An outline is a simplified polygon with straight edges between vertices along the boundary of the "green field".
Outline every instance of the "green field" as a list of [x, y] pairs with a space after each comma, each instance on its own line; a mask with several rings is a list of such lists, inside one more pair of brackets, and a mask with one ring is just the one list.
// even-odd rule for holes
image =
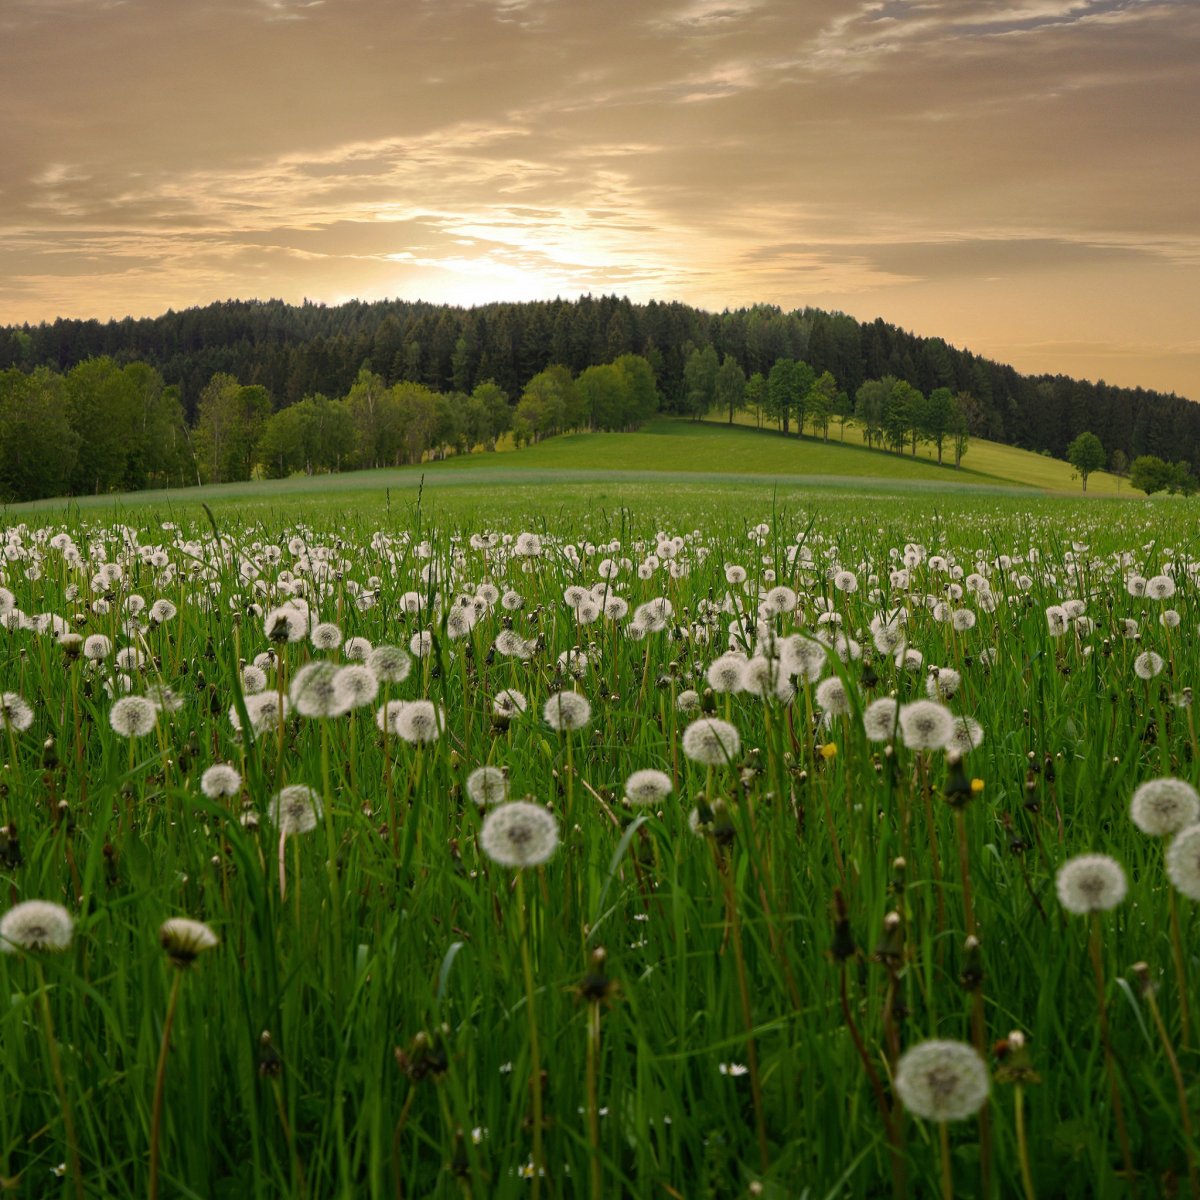
[[[935, 464], [924, 447], [916, 458], [866, 449], [851, 427], [844, 442], [782, 436], [747, 425], [660, 419], [635, 433], [569, 434], [520, 449], [458, 457], [411, 467], [139, 493], [43, 501], [7, 508], [15, 518], [38, 512], [89, 511], [186, 513], [202, 502], [226, 512], [258, 513], [297, 500], [321, 510], [392, 511], [412, 504], [418, 496], [436, 511], [513, 513], [532, 508], [567, 513], [626, 507], [678, 513], [719, 498], [759, 502], [772, 494], [810, 503], [825, 495], [867, 494], [881, 496], [1021, 495], [1048, 492], [1084, 498], [1069, 464], [996, 443], [973, 441], [961, 470]], [[1117, 480], [1104, 472], [1090, 476], [1087, 498], [1117, 496]], [[1145, 499], [1122, 482], [1121, 497]]]

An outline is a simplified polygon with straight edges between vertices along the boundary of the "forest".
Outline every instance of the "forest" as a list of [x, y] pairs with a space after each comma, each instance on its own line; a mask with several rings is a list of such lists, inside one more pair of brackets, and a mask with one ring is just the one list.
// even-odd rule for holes
[[712, 314], [683, 304], [588, 296], [579, 300], [489, 304], [471, 309], [401, 301], [290, 305], [279, 301], [228, 301], [145, 319], [67, 321], [0, 328], [0, 496], [12, 500], [399, 464], [490, 446], [505, 432], [521, 443], [573, 429], [629, 429], [657, 410], [687, 416], [749, 408], [778, 428], [828, 436], [829, 421], [857, 421], [869, 441], [899, 451], [925, 441], [953, 450], [956, 464], [973, 435], [1064, 458], [1079, 433], [1090, 432], [1123, 463], [1150, 455], [1200, 470], [1200, 406], [1182, 397], [1056, 376], [1034, 376], [878, 320], [869, 323], [811, 308], [789, 312], [767, 305]]

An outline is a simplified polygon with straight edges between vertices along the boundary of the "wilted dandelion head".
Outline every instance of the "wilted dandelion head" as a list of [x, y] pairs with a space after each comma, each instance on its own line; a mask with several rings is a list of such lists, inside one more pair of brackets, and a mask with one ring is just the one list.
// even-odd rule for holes
[[1176, 833], [1200, 820], [1200, 795], [1192, 785], [1180, 779], [1165, 777], [1143, 782], [1133, 793], [1130, 809], [1131, 819], [1142, 832], [1150, 836], [1159, 837]]
[[34, 715], [33, 709], [19, 694], [12, 692], [5, 692], [0, 697], [0, 729], [11, 729], [17, 732], [23, 732], [29, 729], [32, 724]]
[[701, 717], [687, 726], [682, 737], [682, 745], [685, 755], [693, 761], [708, 766], [724, 765], [731, 762], [740, 751], [741, 741], [737, 728], [729, 722], [714, 717]]
[[625, 780], [624, 791], [625, 797], [631, 804], [641, 806], [656, 804], [669, 795], [672, 789], [672, 779], [661, 770], [646, 768], [634, 772]]
[[486, 765], [476, 768], [466, 779], [466, 789], [469, 796], [478, 807], [484, 807], [501, 803], [507, 799], [508, 791], [508, 780], [503, 770], [493, 766]]
[[817, 685], [814, 694], [816, 702], [823, 711], [832, 716], [839, 716], [847, 714], [850, 709], [850, 698], [843, 680], [835, 675], [821, 680]]
[[127, 738], [141, 737], [153, 730], [157, 721], [158, 710], [152, 700], [139, 696], [123, 696], [114, 703], [109, 714], [110, 725], [116, 733]]
[[492, 808], [484, 819], [479, 836], [480, 849], [493, 861], [503, 866], [521, 868], [545, 863], [553, 854], [559, 842], [559, 832], [556, 820], [546, 809], [528, 801], [511, 801]]
[[591, 707], [589, 701], [583, 696], [571, 690], [550, 694], [543, 708], [543, 718], [556, 732], [567, 732], [582, 729], [588, 724], [591, 716]]
[[226, 763], [218, 763], [207, 768], [202, 775], [200, 784], [202, 793], [209, 799], [233, 797], [240, 793], [242, 782], [241, 775], [235, 767]]
[[341, 645], [343, 638], [340, 628], [334, 622], [321, 622], [313, 627], [310, 636], [311, 643], [318, 651], [332, 651]]
[[1192, 824], [1178, 833], [1173, 839], [1167, 850], [1165, 857], [1166, 872], [1173, 886], [1184, 896], [1194, 901], [1200, 901], [1200, 824]]
[[73, 919], [65, 908], [53, 902], [38, 900], [30, 900], [18, 904], [8, 910], [0, 920], [0, 952], [11, 953], [18, 950], [64, 951], [70, 946], [73, 933]]
[[338, 669], [333, 678], [333, 688], [337, 698], [347, 710], [372, 704], [378, 694], [379, 680], [370, 667], [360, 663], [352, 663]]
[[494, 713], [498, 716], [510, 719], [515, 716], [525, 712], [528, 706], [528, 701], [524, 694], [513, 688], [508, 688], [497, 693], [493, 699], [492, 706]]
[[880, 697], [869, 704], [863, 712], [863, 720], [864, 730], [868, 739], [873, 742], [885, 742], [891, 740], [896, 729], [898, 702], [892, 697]]
[[1163, 658], [1155, 652], [1147, 650], [1141, 653], [1134, 659], [1133, 668], [1136, 675], [1143, 680], [1152, 679], [1162, 671], [1164, 664]]
[[303, 639], [308, 629], [309, 620], [307, 611], [296, 604], [289, 603], [270, 610], [264, 618], [264, 632], [268, 640], [275, 644], [294, 643]]
[[919, 700], [900, 706], [898, 719], [903, 742], [908, 748], [916, 750], [936, 750], [944, 748], [953, 736], [954, 726], [954, 716], [947, 707], [933, 700]]
[[159, 941], [173, 965], [181, 969], [189, 967], [201, 953], [214, 948], [219, 944], [219, 939], [209, 926], [202, 922], [187, 918], [170, 918], [161, 925], [158, 932]]
[[348, 709], [344, 696], [339, 694], [335, 681], [339, 668], [332, 662], [317, 660], [304, 665], [296, 672], [289, 689], [289, 696], [293, 707], [299, 715], [309, 718], [330, 718], [343, 715]]
[[409, 675], [412, 665], [410, 656], [403, 648], [392, 645], [379, 645], [370, 650], [366, 659], [366, 663], [381, 682], [390, 683], [402, 682]]
[[310, 832], [316, 827], [323, 811], [320, 794], [306, 785], [288, 785], [273, 797], [268, 808], [268, 818], [284, 837]]
[[966, 1119], [974, 1115], [986, 1101], [989, 1093], [989, 1078], [986, 1065], [975, 1049], [963, 1041], [932, 1039], [917, 1044], [902, 1054], [897, 1063], [894, 1083], [897, 1095], [907, 1110], [924, 1119], [940, 1122]]
[[426, 699], [408, 702], [396, 717], [395, 728], [398, 735], [406, 741], [413, 744], [424, 744], [433, 742], [440, 736], [445, 727], [445, 719], [441, 707]]
[[1127, 881], [1121, 865], [1110, 856], [1099, 854], [1088, 854], [1069, 859], [1060, 867], [1056, 876], [1056, 888], [1060, 903], [1071, 913], [1085, 914], [1113, 909], [1124, 899], [1127, 891]]

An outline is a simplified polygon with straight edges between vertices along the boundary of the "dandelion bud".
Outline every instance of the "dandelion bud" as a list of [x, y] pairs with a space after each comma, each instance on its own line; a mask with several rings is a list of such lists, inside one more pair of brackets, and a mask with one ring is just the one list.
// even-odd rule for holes
[[1153, 994], [1157, 986], [1152, 980], [1148, 963], [1141, 961], [1132, 965], [1131, 970], [1139, 986], [1140, 994], [1145, 997]]
[[57, 766], [59, 761], [57, 753], [55, 738], [49, 736], [43, 744], [42, 759], [43, 767], [47, 770], [52, 770]]
[[261, 1077], [275, 1079], [282, 1073], [282, 1060], [274, 1049], [269, 1031], [264, 1030], [260, 1036], [258, 1068]]
[[980, 950], [980, 943], [978, 938], [972, 935], [966, 938], [964, 944], [964, 960], [962, 969], [959, 976], [959, 981], [964, 990], [971, 992], [978, 990], [982, 984], [984, 976]]
[[856, 950], [844, 897], [839, 889], [834, 890], [834, 931], [831, 951], [834, 958], [839, 962], [843, 962], [855, 956]]
[[882, 932], [872, 956], [874, 960], [893, 968], [899, 965], [903, 959], [904, 943], [902, 920], [898, 912], [892, 910], [884, 918]]

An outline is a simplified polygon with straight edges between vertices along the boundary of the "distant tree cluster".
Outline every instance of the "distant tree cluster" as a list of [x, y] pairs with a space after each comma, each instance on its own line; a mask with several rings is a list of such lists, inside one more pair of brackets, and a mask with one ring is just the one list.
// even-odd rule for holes
[[[644, 414], [646, 402], [622, 399], [609, 371], [586, 379], [583, 424], [570, 397], [544, 378], [517, 417], [532, 380], [558, 368], [578, 384], [591, 368], [615, 368], [626, 355], [646, 360], [664, 411], [692, 416], [718, 409], [731, 419], [740, 404], [782, 429], [808, 428], [827, 438], [830, 425], [858, 419], [862, 386], [887, 383], [887, 405], [876, 390], [868, 392], [872, 443], [898, 450], [923, 439], [948, 449], [979, 436], [1065, 459], [1071, 443], [1086, 430], [1129, 463], [1144, 455], [1200, 469], [1200, 406], [1181, 397], [1050, 376], [1027, 376], [934, 338], [921, 338], [880, 320], [868, 323], [811, 308], [789, 312], [767, 305], [712, 314], [678, 303], [635, 304], [614, 295], [464, 308], [400, 301], [292, 306], [279, 301], [230, 301], [146, 319], [107, 322], [66, 320], [0, 329], [0, 373], [11, 369], [30, 379], [47, 368], [29, 404], [47, 404], [47, 379], [64, 379], [89, 360], [107, 360], [119, 371], [138, 366], [183, 410], [177, 437], [196, 425], [202, 397], [216, 375], [228, 376], [269, 395], [272, 416], [312, 399], [313, 404], [274, 429], [283, 441], [275, 460], [287, 464], [324, 420], [317, 397], [347, 398], [364, 366], [388, 392], [407, 384], [397, 403], [422, 410], [412, 421], [429, 428], [427, 395], [473, 397], [481, 384], [491, 383], [510, 399], [513, 434], [529, 441], [561, 428], [626, 427], [629, 411]], [[124, 464], [130, 486], [170, 478], [178, 466], [165, 455]], [[86, 465], [72, 460], [67, 486], [76, 491], [114, 486], [104, 464], [89, 482]], [[39, 474], [34, 447], [21, 447], [21, 462], [4, 467], [14, 477]], [[943, 412], [913, 420], [904, 412], [929, 404]], [[953, 424], [940, 434], [931, 431], [948, 420], [966, 423], [959, 442]], [[390, 461], [398, 451], [384, 449], [379, 461]], [[71, 428], [82, 437], [81, 414]]]
[[344, 394], [333, 398], [317, 392], [281, 407], [263, 384], [245, 384], [228, 372], [216, 372], [200, 390], [191, 424], [186, 420], [178, 388], [166, 386], [159, 371], [142, 361], [121, 366], [108, 356], [86, 360], [62, 374], [45, 367], [0, 371], [0, 498], [14, 500], [245, 480], [257, 474], [274, 478], [360, 468], [407, 465], [473, 449], [495, 450], [497, 439], [511, 430], [519, 445], [567, 431], [632, 429], [658, 409], [659, 396], [652, 367], [643, 357], [627, 354], [575, 376], [558, 364], [536, 374], [514, 399], [491, 379], [479, 383], [469, 392], [442, 392], [412, 381], [389, 382], [364, 365]]

